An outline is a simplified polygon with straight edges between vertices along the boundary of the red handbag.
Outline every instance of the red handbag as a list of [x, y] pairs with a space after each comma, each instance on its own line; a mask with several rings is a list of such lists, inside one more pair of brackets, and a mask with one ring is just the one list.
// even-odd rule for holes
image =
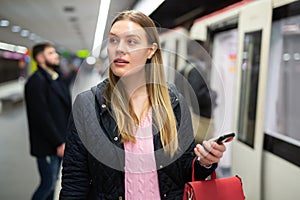
[[224, 178], [216, 178], [216, 174], [215, 170], [211, 175], [211, 180], [197, 181], [195, 181], [194, 172], [194, 164], [196, 159], [194, 159], [192, 166], [192, 181], [185, 184], [183, 199], [184, 200], [200, 200], [198, 199], [205, 200], [244, 200], [245, 198], [243, 191], [241, 179], [237, 176], [228, 177]]

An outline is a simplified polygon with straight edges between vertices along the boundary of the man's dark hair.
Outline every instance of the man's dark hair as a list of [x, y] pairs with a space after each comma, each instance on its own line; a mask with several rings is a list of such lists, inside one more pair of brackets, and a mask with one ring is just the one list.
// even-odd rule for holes
[[44, 50], [48, 47], [52, 47], [54, 46], [49, 43], [38, 43], [40, 44], [36, 44], [32, 49], [32, 55], [34, 60], [36, 61], [36, 59], [37, 55], [43, 52], [44, 52]]

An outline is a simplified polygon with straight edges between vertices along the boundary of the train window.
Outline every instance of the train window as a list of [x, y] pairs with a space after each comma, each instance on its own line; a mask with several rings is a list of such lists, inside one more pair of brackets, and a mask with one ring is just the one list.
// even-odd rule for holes
[[265, 121], [265, 132], [264, 149], [300, 167], [300, 160], [299, 156], [300, 150], [300, 136], [299, 132], [300, 126], [300, 108], [298, 104], [300, 100], [299, 86], [300, 82], [300, 49], [299, 45], [300, 41], [300, 28], [299, 24], [300, 18], [300, 0], [274, 10], [271, 34], [268, 73], [266, 96]]
[[266, 133], [285, 141], [300, 146], [300, 136], [299, 132], [300, 128], [300, 108], [298, 104], [300, 101], [299, 84], [300, 86], [300, 26], [299, 28], [300, 15], [289, 17], [273, 22], [272, 26], [270, 55], [269, 60], [269, 65], [267, 93], [266, 122], [265, 129]]
[[258, 84], [260, 61], [261, 41], [262, 31], [249, 32], [244, 35], [244, 45], [243, 54], [242, 71], [240, 100], [239, 104], [238, 139], [242, 142], [252, 147], [254, 146], [255, 120], [256, 122], [256, 109], [258, 88]]

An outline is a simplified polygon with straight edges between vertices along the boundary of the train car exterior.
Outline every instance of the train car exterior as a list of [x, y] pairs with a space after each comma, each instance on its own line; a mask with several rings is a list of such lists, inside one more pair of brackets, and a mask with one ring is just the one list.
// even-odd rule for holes
[[[220, 117], [219, 122], [231, 126], [238, 135], [237, 139], [233, 142], [231, 166], [233, 174], [237, 174], [242, 177], [245, 191], [246, 199], [264, 199], [268, 200], [285, 199], [298, 199], [300, 194], [298, 186], [300, 175], [300, 165], [298, 153], [300, 148], [299, 120], [300, 116], [299, 106], [295, 103], [300, 101], [297, 86], [300, 80], [299, 73], [299, 38], [299, 24], [300, 10], [299, 1], [289, 0], [266, 0], [254, 1], [246, 0], [196, 20], [190, 32], [191, 37], [207, 41], [211, 45], [212, 59], [215, 63], [216, 69], [212, 69], [212, 83], [216, 89], [221, 88], [213, 77], [216, 73], [220, 73], [224, 80], [231, 80], [224, 83], [225, 90], [233, 90], [226, 94], [224, 101], [229, 101], [229, 105], [224, 103], [226, 113]], [[225, 114], [229, 112], [236, 113], [230, 116]], [[217, 109], [215, 114], [219, 116]]]
[[[217, 106], [214, 112], [215, 136], [232, 129], [239, 136], [227, 147], [230, 154], [224, 157], [219, 165], [231, 167], [231, 174], [237, 174], [242, 178], [246, 199], [255, 200], [263, 199], [267, 200], [298, 199], [300, 194], [298, 187], [300, 176], [300, 161], [299, 157], [300, 143], [299, 125], [300, 111], [297, 104], [300, 100], [298, 88], [300, 77], [299, 63], [300, 59], [300, 2], [293, 0], [245, 0], [195, 20], [190, 30], [182, 27], [167, 31], [161, 35], [162, 46], [169, 51], [164, 56], [165, 64], [175, 68], [174, 72], [179, 70], [187, 55], [185, 51], [187, 42], [192, 39], [202, 40], [208, 45], [212, 63], [210, 82], [211, 88], [218, 92]], [[169, 68], [168, 74], [170, 83], [175, 80]]]

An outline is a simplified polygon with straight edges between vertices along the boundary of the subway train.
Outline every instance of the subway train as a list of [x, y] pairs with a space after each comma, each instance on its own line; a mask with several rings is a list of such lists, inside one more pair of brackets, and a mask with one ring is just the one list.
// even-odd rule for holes
[[[184, 65], [188, 56], [187, 45], [190, 40], [199, 40], [204, 42], [206, 48], [201, 50], [208, 58], [210, 66], [208, 83], [212, 89], [218, 93], [217, 104], [214, 110], [214, 131], [215, 137], [231, 130], [236, 133], [236, 138], [231, 142], [227, 144], [227, 152], [219, 166], [230, 167], [231, 175], [237, 175], [241, 177], [246, 198], [250, 200], [266, 200], [299, 199], [300, 161], [300, 108], [297, 104], [300, 100], [300, 94], [297, 89], [300, 84], [300, 0], [241, 0], [196, 19], [188, 20], [184, 25], [160, 30], [161, 45], [167, 78], [168, 82], [175, 83], [176, 74]], [[0, 50], [0, 114], [2, 102], [9, 101], [18, 101], [22, 99], [24, 82], [30, 73], [32, 63], [28, 51], [21, 46], [17, 46], [21, 53], [5, 53]], [[8, 46], [5, 42], [0, 42], [0, 46]], [[13, 67], [7, 69], [8, 64]], [[74, 20], [72, 26], [76, 27]]]
[[[230, 145], [231, 175], [239, 175], [242, 179], [246, 199], [256, 200], [261, 199], [267, 200], [284, 199], [299, 199], [300, 191], [298, 187], [300, 178], [300, 122], [300, 108], [298, 104], [300, 97], [298, 89], [300, 78], [300, 1], [288, 0], [262, 0], [258, 1], [246, 0], [229, 6], [193, 21], [191, 27], [177, 27], [161, 34], [161, 41], [166, 65], [173, 66], [178, 70], [182, 66], [187, 55], [186, 48], [188, 40], [199, 40], [204, 41], [208, 48], [208, 53], [211, 58], [210, 84], [212, 89], [218, 92], [217, 106], [214, 110], [214, 118], [215, 134], [219, 135], [229, 130], [237, 133], [237, 137]], [[174, 83], [175, 72], [169, 68], [168, 80]]]

